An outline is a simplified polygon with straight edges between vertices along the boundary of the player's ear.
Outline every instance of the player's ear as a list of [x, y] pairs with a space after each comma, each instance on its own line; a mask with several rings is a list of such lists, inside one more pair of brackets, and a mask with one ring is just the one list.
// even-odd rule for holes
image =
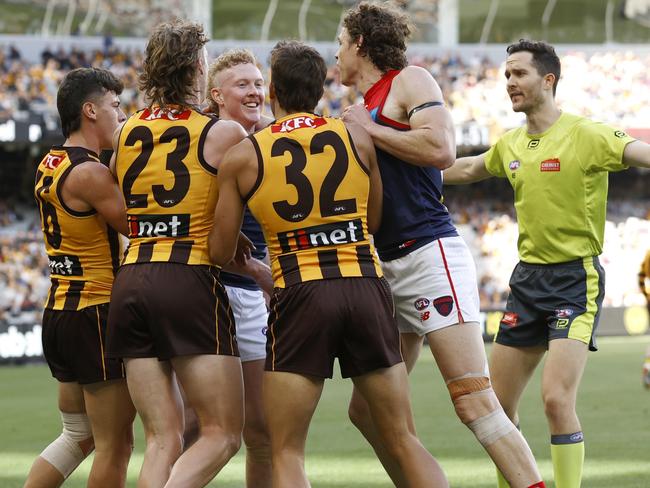
[[223, 96], [221, 91], [218, 87], [214, 87], [210, 89], [210, 99], [218, 104], [223, 104], [224, 102]]
[[97, 116], [95, 104], [89, 101], [87, 101], [83, 103], [82, 108], [82, 115], [89, 119], [93, 120], [97, 120]]
[[272, 100], [276, 99], [275, 89], [274, 86], [273, 81], [270, 81], [269, 85], [268, 90], [269, 99]]
[[363, 43], [364, 39], [363, 40], [363, 35], [359, 35], [358, 40], [357, 38], [356, 45], [357, 51], [363, 47]]
[[556, 78], [555, 74], [551, 73], [547, 73], [544, 77], [544, 85], [545, 89], [550, 90], [552, 90], [555, 82]]

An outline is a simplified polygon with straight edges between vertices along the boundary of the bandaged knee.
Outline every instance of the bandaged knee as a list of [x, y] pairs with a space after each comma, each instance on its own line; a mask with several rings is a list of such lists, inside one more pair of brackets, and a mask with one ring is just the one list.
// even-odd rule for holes
[[470, 374], [448, 381], [447, 385], [454, 405], [461, 419], [475, 435], [483, 446], [488, 446], [516, 429], [499, 404], [492, 390], [489, 377], [479, 374]]
[[61, 412], [63, 428], [62, 434], [48, 446], [45, 449], [40, 456], [54, 467], [63, 475], [64, 479], [67, 478], [86, 457], [79, 445], [79, 443], [92, 437], [92, 429], [88, 418], [85, 413], [67, 413]]

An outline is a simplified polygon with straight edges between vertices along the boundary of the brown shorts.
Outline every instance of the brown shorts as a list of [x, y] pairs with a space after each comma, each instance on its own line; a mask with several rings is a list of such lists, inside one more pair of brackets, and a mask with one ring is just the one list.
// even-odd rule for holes
[[359, 376], [375, 370], [392, 366], [402, 361], [398, 331], [390, 287], [384, 279], [358, 277], [319, 280], [302, 283], [283, 289], [276, 289], [271, 301], [267, 342], [266, 370], [289, 372], [325, 378], [332, 378], [334, 359], [338, 356], [342, 377]]
[[93, 305], [78, 311], [65, 311], [45, 309], [43, 314], [42, 329], [42, 341], [44, 354], [53, 376], [60, 382], [77, 382], [81, 384], [87, 384], [116, 379], [124, 378], [124, 371], [121, 361], [114, 359], [108, 359], [105, 353], [106, 328], [109, 304]]
[[184, 355], [213, 354], [239, 356], [235, 333], [235, 324], [224, 286], [220, 282], [218, 269], [210, 266], [155, 262], [122, 266], [118, 271], [113, 287], [110, 312], [108, 322], [107, 349], [109, 357], [125, 358], [156, 357], [161, 361]]

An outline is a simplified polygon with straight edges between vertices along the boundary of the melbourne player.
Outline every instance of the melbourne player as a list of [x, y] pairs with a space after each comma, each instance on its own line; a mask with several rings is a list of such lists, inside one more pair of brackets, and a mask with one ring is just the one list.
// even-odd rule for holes
[[[255, 280], [247, 276], [222, 271], [220, 277], [225, 286], [235, 320], [237, 340], [242, 366], [245, 394], [245, 419], [243, 437], [246, 448], [246, 483], [249, 488], [265, 488], [271, 486], [271, 463], [269, 435], [262, 407], [262, 380], [266, 355], [266, 331], [268, 314], [264, 295], [262, 290]], [[215, 114], [221, 119], [238, 121], [250, 135], [258, 124], [268, 125], [271, 119], [261, 116], [265, 98], [264, 80], [252, 53], [244, 49], [234, 49], [223, 53], [210, 65], [208, 80], [208, 99], [210, 103], [209, 111]], [[255, 248], [252, 252], [253, 257], [262, 260], [266, 258], [266, 244], [262, 230], [247, 208], [243, 214], [242, 233], [251, 240]]]
[[[458, 234], [442, 201], [442, 170], [452, 164], [455, 156], [454, 131], [450, 115], [444, 105], [440, 89], [430, 73], [419, 67], [406, 65], [406, 43], [410, 30], [408, 18], [389, 7], [363, 2], [344, 17], [337, 58], [342, 82], [363, 92], [365, 105], [353, 105], [344, 112], [343, 120], [353, 121], [367, 129], [376, 147], [384, 188], [382, 225], [374, 237], [383, 270], [395, 296], [402, 352], [409, 371], [415, 365], [425, 336], [448, 388], [458, 417], [466, 424], [513, 485], [518, 487], [543, 486], [532, 454], [524, 439], [504, 413], [491, 386], [480, 325], [479, 304], [475, 267], [467, 246]], [[405, 474], [385, 451], [364, 401], [355, 389], [350, 406], [350, 417], [373, 447], [396, 486], [407, 486]]]
[[[474, 182], [493, 176], [508, 178], [513, 188], [519, 231], [518, 247], [520, 260], [510, 278], [510, 293], [491, 357], [490, 366], [495, 391], [506, 412], [515, 423], [519, 421], [517, 411], [520, 398], [533, 372], [547, 351], [542, 380], [542, 397], [551, 435], [551, 450], [556, 488], [578, 488], [581, 484], [584, 455], [584, 436], [576, 411], [576, 397], [589, 350], [596, 351], [595, 332], [604, 294], [604, 272], [597, 258], [603, 247], [608, 181], [608, 173], [625, 169], [629, 166], [650, 167], [650, 146], [613, 127], [561, 111], [554, 99], [560, 75], [560, 61], [553, 47], [543, 42], [522, 40], [509, 46], [505, 72], [507, 89], [514, 111], [526, 114], [526, 125], [508, 132], [487, 152], [478, 156], [459, 159], [445, 174], [445, 182], [453, 184]], [[500, 478], [500, 486], [507, 486]]]
[[381, 215], [381, 183], [372, 142], [361, 126], [312, 114], [322, 95], [327, 66], [315, 49], [295, 41], [280, 43], [272, 50], [270, 96], [276, 121], [229, 151], [219, 171], [220, 196], [215, 213], [215, 226], [210, 235], [210, 254], [219, 264], [231, 260], [246, 203], [262, 227], [268, 243], [276, 290], [271, 301], [263, 395], [271, 439], [274, 487], [304, 488], [310, 486], [304, 471], [304, 451], [308, 427], [326, 379], [332, 376], [334, 357], [338, 357], [343, 377], [350, 377], [368, 404], [380, 435], [412, 487], [447, 487], [443, 471], [415, 437], [405, 368], [401, 358], [390, 289], [384, 280], [368, 234], [376, 229]]
[[125, 118], [118, 96], [122, 91], [122, 83], [107, 70], [81, 67], [68, 72], [59, 88], [56, 101], [66, 142], [61, 146], [54, 146], [38, 165], [35, 190], [50, 269], [51, 285], [44, 311], [42, 336], [44, 354], [53, 376], [58, 380], [58, 402], [63, 425], [63, 433], [46, 448], [34, 462], [24, 488], [43, 488], [58, 487], [95, 447], [95, 453], [87, 487], [125, 487], [127, 467], [133, 444], [132, 424], [135, 413], [128, 391], [121, 362], [105, 355], [106, 323], [114, 276], [119, 260], [120, 247], [117, 231], [127, 234], [127, 223], [123, 198], [109, 168], [99, 161], [100, 150], [111, 148], [112, 133]]

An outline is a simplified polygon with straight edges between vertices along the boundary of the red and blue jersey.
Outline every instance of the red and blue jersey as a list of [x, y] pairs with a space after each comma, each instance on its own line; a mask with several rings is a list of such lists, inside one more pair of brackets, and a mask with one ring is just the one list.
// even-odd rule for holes
[[[376, 147], [377, 157], [383, 184], [383, 210], [381, 227], [374, 237], [374, 242], [380, 258], [385, 261], [402, 257], [436, 239], [458, 235], [447, 209], [442, 203], [442, 171], [436, 168], [412, 165]], [[367, 109], [376, 123], [400, 130], [410, 130], [410, 126], [393, 120], [383, 115], [382, 110], [391, 88], [393, 80], [401, 71], [393, 70], [388, 72], [366, 92], [364, 100]]]

